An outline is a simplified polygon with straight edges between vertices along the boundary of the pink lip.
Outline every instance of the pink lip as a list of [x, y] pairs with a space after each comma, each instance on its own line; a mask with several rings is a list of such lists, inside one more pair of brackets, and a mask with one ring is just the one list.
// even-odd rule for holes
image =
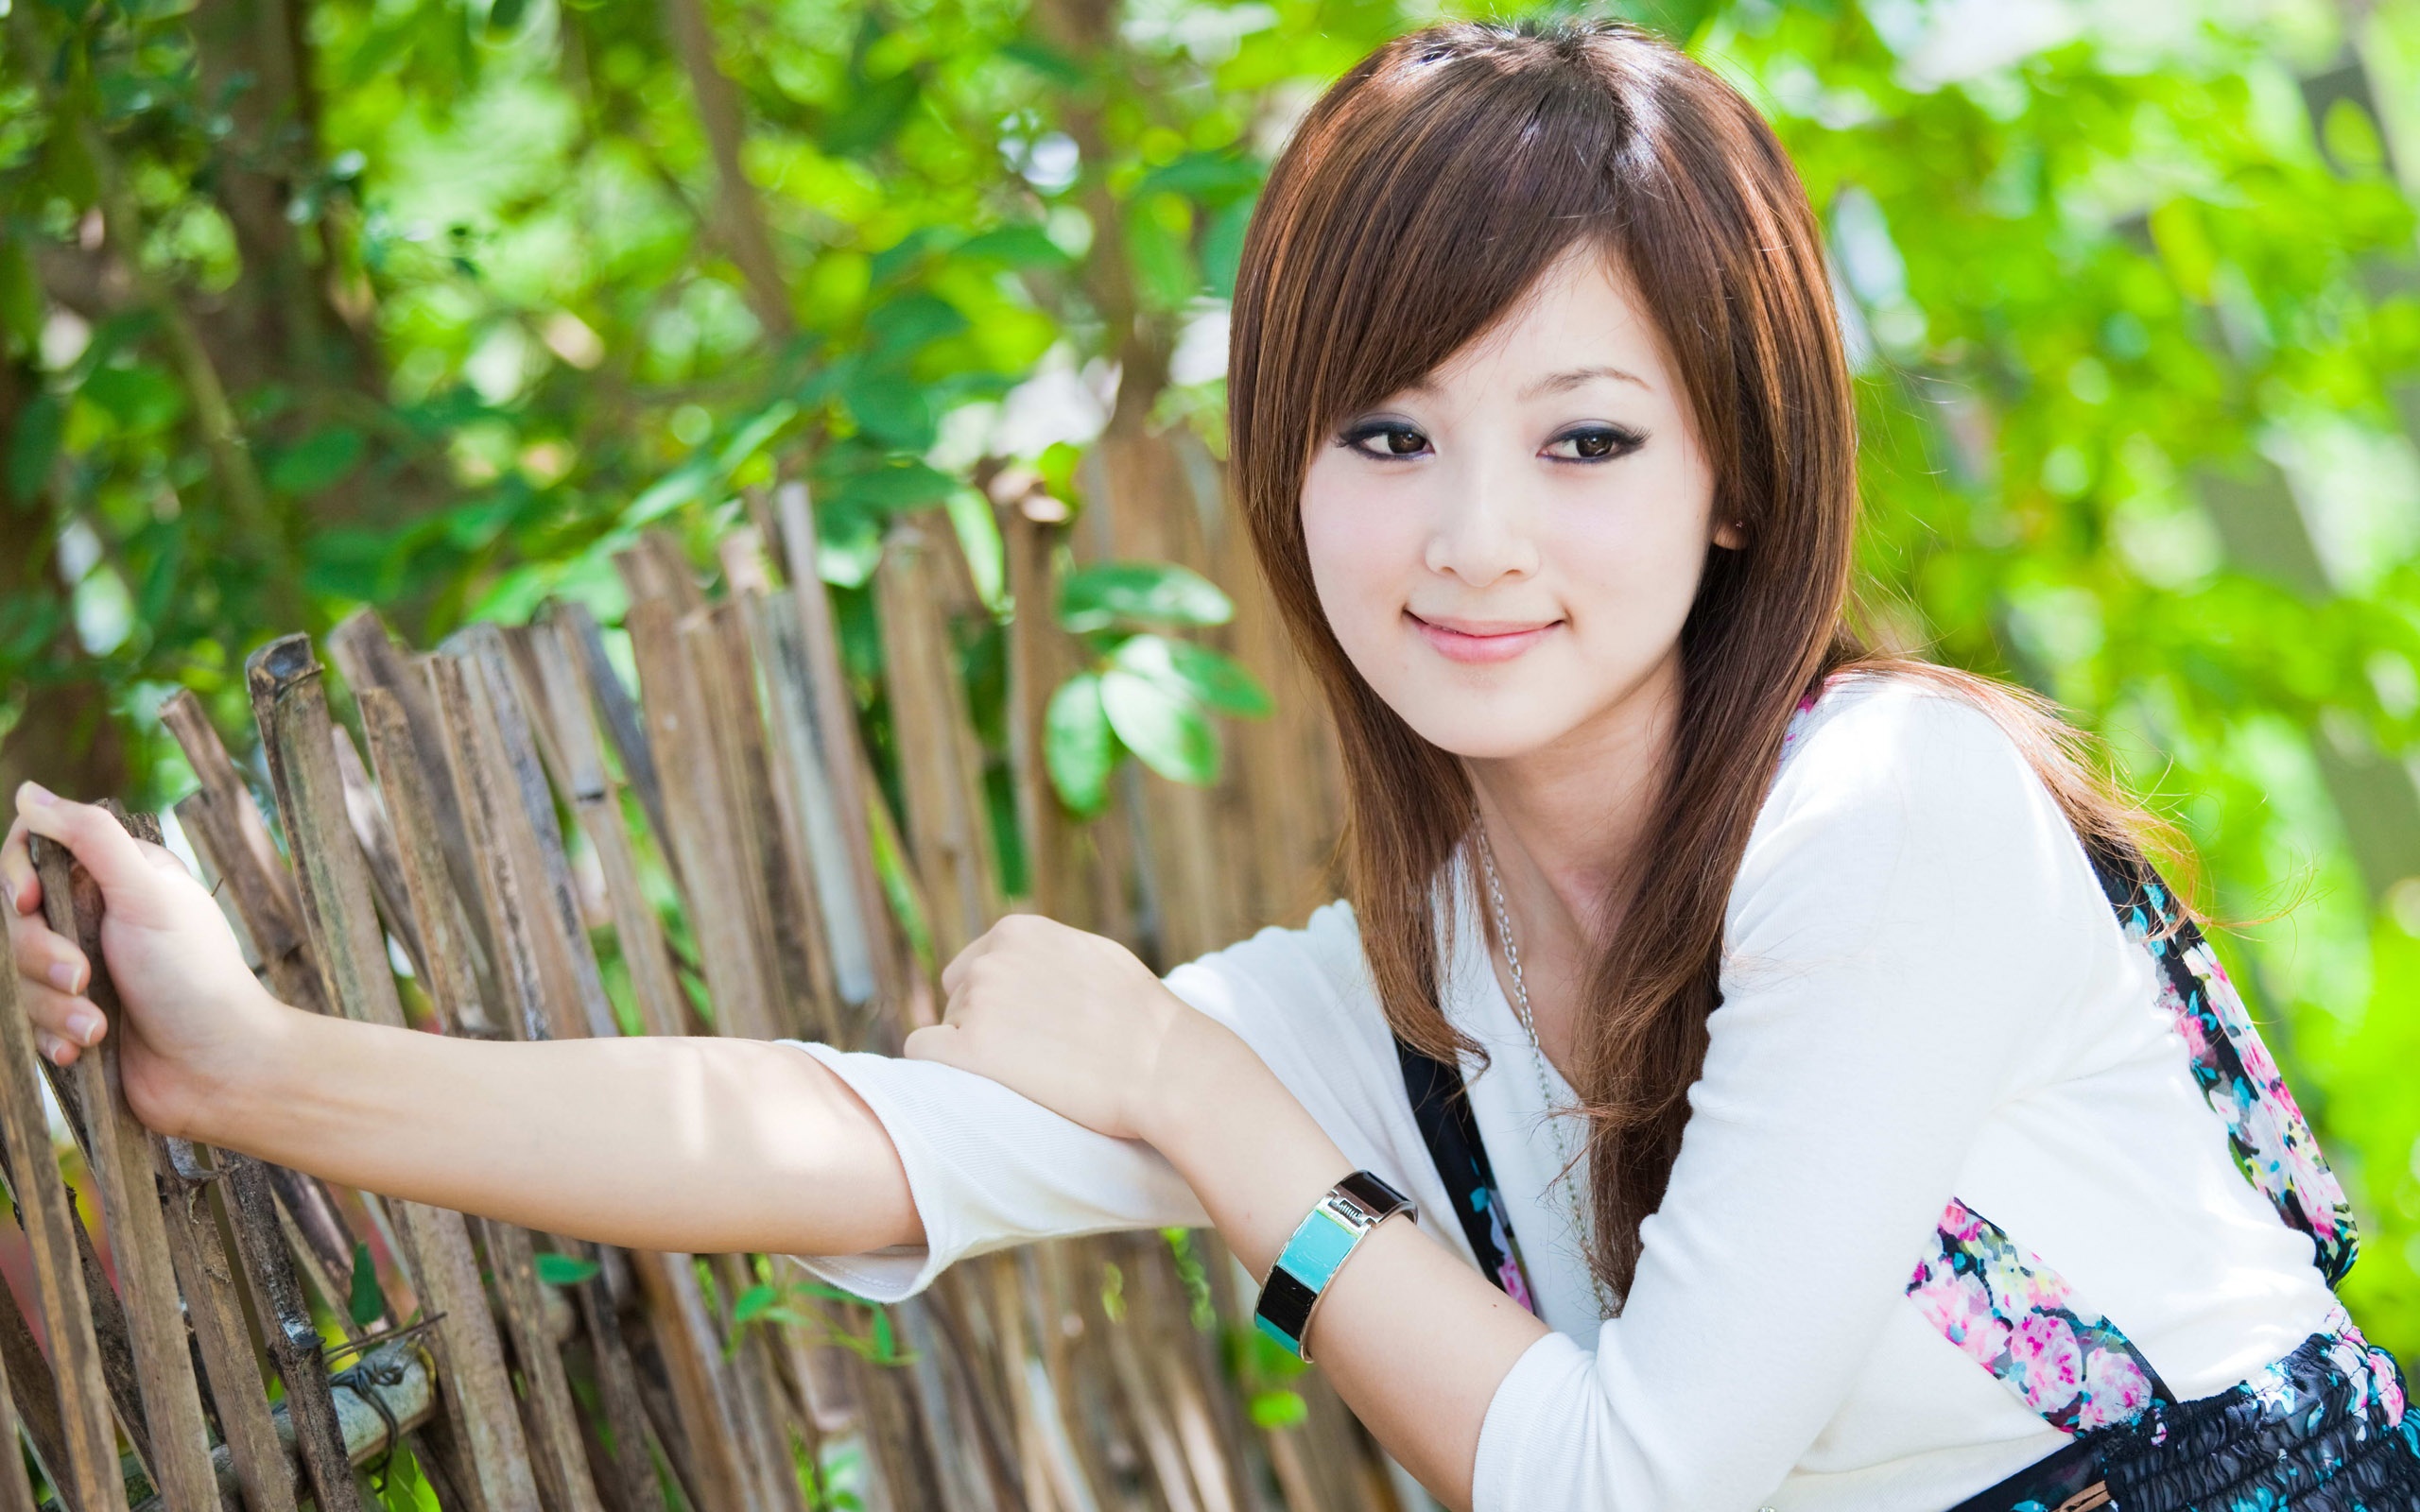
[[1515, 658], [1541, 641], [1561, 623], [1527, 624], [1445, 619], [1432, 620], [1406, 611], [1433, 648], [1449, 660], [1466, 663], [1495, 663]]

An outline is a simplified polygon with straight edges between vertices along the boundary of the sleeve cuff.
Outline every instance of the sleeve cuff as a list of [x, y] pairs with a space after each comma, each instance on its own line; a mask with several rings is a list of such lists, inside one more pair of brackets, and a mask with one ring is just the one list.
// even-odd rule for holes
[[841, 1256], [791, 1256], [807, 1273], [872, 1302], [891, 1303], [917, 1295], [958, 1260], [1041, 1239], [1143, 1228], [1207, 1225], [1208, 1219], [1190, 1189], [1163, 1157], [1142, 1142], [1113, 1139], [1075, 1124], [986, 1077], [936, 1062], [838, 1050], [821, 1042], [783, 1040], [824, 1063], [869, 1105], [898, 1150], [927, 1243]]
[[1596, 1388], [1592, 1376], [1594, 1357], [1564, 1333], [1550, 1332], [1533, 1342], [1516, 1360], [1490, 1399], [1473, 1460], [1472, 1512], [1512, 1512], [1544, 1503], [1522, 1481], [1535, 1462], [1541, 1435], [1553, 1436], [1559, 1428], [1568, 1434], [1573, 1405]]

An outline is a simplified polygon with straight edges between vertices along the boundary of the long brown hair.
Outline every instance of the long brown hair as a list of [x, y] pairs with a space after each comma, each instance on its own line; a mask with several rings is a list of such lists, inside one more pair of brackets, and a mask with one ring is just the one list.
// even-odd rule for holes
[[1626, 1294], [1638, 1259], [1640, 1221], [1661, 1204], [1716, 1007], [1724, 907], [1796, 701], [1829, 673], [1857, 666], [1923, 677], [1975, 701], [2015, 738], [2083, 838], [2135, 855], [2150, 822], [2097, 777], [2076, 734], [2037, 699], [1991, 680], [1864, 651], [1845, 621], [1857, 509], [1855, 406], [1817, 224], [1786, 151], [1755, 110], [1716, 74], [1627, 23], [1440, 24], [1383, 45], [1318, 99], [1274, 166], [1244, 247], [1231, 322], [1230, 436], [1243, 511], [1274, 597], [1332, 706], [1348, 782], [1343, 875], [1375, 985], [1396, 1034], [1440, 1059], [1479, 1051], [1441, 1011], [1436, 884], [1477, 818], [1472, 788], [1458, 759], [1420, 737], [1374, 694], [1347, 660], [1319, 609], [1298, 509], [1312, 446], [1346, 416], [1420, 380], [1499, 319], [1566, 249], [1592, 245], [1624, 267], [1687, 388], [1698, 436], [1716, 474], [1715, 519], [1744, 523], [1744, 546], [1713, 550], [1681, 638], [1682, 699], [1664, 788], [1639, 853], [1659, 858], [1637, 875], [1590, 974], [1577, 1039], [1576, 1086], [1587, 1120], [1596, 1268], [1616, 1297]]

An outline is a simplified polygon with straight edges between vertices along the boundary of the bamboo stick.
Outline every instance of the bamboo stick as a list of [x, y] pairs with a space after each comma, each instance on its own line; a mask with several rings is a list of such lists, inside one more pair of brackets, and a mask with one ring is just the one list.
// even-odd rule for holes
[[318, 972], [308, 960], [307, 941], [292, 883], [257, 806], [198, 699], [189, 690], [179, 689], [162, 705], [161, 719], [178, 742], [200, 783], [197, 793], [176, 806], [180, 822], [198, 850], [207, 847], [211, 865], [231, 889], [274, 994], [283, 1002], [316, 1012], [329, 1011]]
[[494, 1002], [498, 995], [492, 961], [495, 944], [484, 932], [484, 920], [471, 917], [470, 901], [477, 896], [477, 870], [459, 807], [445, 780], [446, 755], [441, 730], [429, 691], [404, 650], [395, 644], [374, 610], [365, 608], [338, 624], [327, 636], [328, 650], [357, 699], [367, 688], [384, 688], [402, 703], [437, 823], [436, 838], [445, 861], [456, 902], [451, 922], [457, 939], [466, 938], [480, 987], [479, 1002]]
[[[493, 729], [468, 663], [442, 654], [425, 663], [444, 731], [452, 781], [479, 867], [481, 907], [497, 946], [497, 974], [510, 992], [505, 1018], [524, 1040], [552, 1039], [539, 974], [536, 932], [542, 923], [526, 893], [506, 833], [520, 798], [495, 748]], [[532, 1459], [542, 1498], [552, 1512], [601, 1512], [560, 1356], [547, 1337], [528, 1234], [510, 1225], [481, 1220], [491, 1272], [527, 1392]]]
[[685, 908], [701, 957], [718, 1032], [768, 1039], [772, 1020], [769, 994], [744, 894], [745, 869], [725, 827], [724, 772], [705, 696], [669, 601], [659, 598], [635, 601], [626, 621], [639, 672], [649, 739], [665, 779], [665, 798], [670, 824], [668, 853], [676, 857]]
[[[854, 879], [847, 841], [841, 831], [831, 777], [824, 765], [816, 720], [817, 696], [794, 594], [752, 594], [746, 601], [751, 643], [765, 681], [773, 794], [778, 816], [792, 853], [805, 868], [801, 892], [813, 898], [821, 927], [833, 990], [839, 1003], [859, 1008], [875, 998], [874, 944]], [[832, 1013], [825, 1026], [827, 1037], [837, 1025], [838, 1013]]]
[[661, 781], [637, 704], [611, 664], [599, 627], [584, 605], [563, 601], [551, 610], [556, 623], [563, 628], [581, 676], [601, 714], [605, 732], [622, 767], [623, 777], [639, 799], [661, 850], [669, 856], [668, 831]]
[[[117, 1051], [126, 1039], [125, 1021], [100, 946], [100, 889], [79, 864], [69, 868], [60, 848], [42, 841], [44, 911], [51, 929], [83, 948], [92, 971], [85, 994], [115, 1030], [77, 1062], [84, 1127], [124, 1300], [144, 1414], [147, 1464], [171, 1512], [211, 1512], [217, 1500], [208, 1463], [209, 1436], [181, 1308], [165, 1228], [152, 1176], [152, 1138], [126, 1102]], [[109, 808], [135, 838], [158, 844], [161, 832], [150, 816], [130, 816], [112, 802]]]
[[5, 1354], [0, 1354], [0, 1505], [29, 1508], [33, 1505], [33, 1493], [24, 1456], [19, 1451], [18, 1417], [10, 1385]]
[[[9, 1286], [0, 1283], [0, 1366], [14, 1379], [13, 1394], [17, 1421], [42, 1470], [69, 1505], [73, 1505], [69, 1450], [51, 1365], [42, 1351]], [[13, 1452], [14, 1439], [0, 1439], [0, 1444]], [[12, 1199], [11, 1213], [18, 1212]]]
[[[168, 1246], [224, 1441], [219, 1452], [250, 1512], [296, 1512], [294, 1469], [287, 1451], [280, 1447], [238, 1282], [212, 1208], [209, 1185], [186, 1178], [164, 1145], [155, 1150], [157, 1178], [164, 1193]], [[219, 1178], [217, 1169], [201, 1172], [211, 1182]]]
[[759, 952], [772, 990], [773, 1016], [761, 1039], [778, 1036], [829, 1038], [826, 1024], [833, 990], [820, 938], [821, 928], [804, 857], [793, 855], [789, 832], [779, 821], [781, 803], [774, 792], [755, 663], [747, 625], [749, 589], [738, 598], [722, 600], [707, 611], [703, 627], [685, 636], [704, 677], [725, 768], [730, 810], [727, 821], [756, 883], [748, 891]]
[[780, 484], [774, 498], [786, 579], [795, 601], [813, 701], [815, 736], [821, 767], [829, 780], [836, 832], [843, 845], [867, 935], [875, 992], [895, 1019], [905, 988], [898, 954], [888, 933], [888, 914], [866, 827], [870, 790], [862, 776], [863, 746], [841, 657], [832, 606], [818, 566], [818, 541], [811, 497], [804, 483], [794, 479]]
[[596, 857], [624, 964], [630, 973], [642, 1024], [650, 1035], [678, 1035], [683, 1031], [683, 1001], [661, 925], [640, 885], [637, 863], [616, 793], [607, 773], [587, 691], [578, 667], [578, 631], [565, 620], [556, 618], [539, 628], [527, 643], [539, 696], [533, 703], [556, 754], [555, 779]]
[[888, 687], [910, 851], [927, 901], [936, 955], [945, 963], [981, 934], [1002, 910], [988, 810], [980, 783], [981, 757], [966, 714], [962, 684], [939, 604], [941, 575], [934, 558], [951, 547], [932, 526], [903, 520], [890, 531], [877, 581]]
[[410, 907], [402, 880], [397, 840], [389, 815], [349, 730], [338, 724], [332, 729], [337, 769], [342, 784], [345, 813], [367, 867], [379, 917], [404, 952], [417, 979], [428, 975], [427, 954], [418, 920]]
[[[432, 1310], [443, 1318], [432, 1338], [453, 1421], [467, 1452], [478, 1500], [488, 1512], [527, 1512], [540, 1504], [500, 1341], [490, 1313], [465, 1228], [463, 1245], [423, 1251], [419, 1270]], [[389, 690], [372, 688], [359, 696], [373, 760], [397, 822], [399, 869], [411, 909], [425, 920], [441, 921], [446, 915], [436, 895], [450, 885], [434, 833], [434, 799], [428, 795], [402, 701]], [[425, 980], [442, 1028], [458, 1033], [458, 1004], [477, 987], [458, 955], [437, 953]]]
[[495, 626], [472, 625], [447, 642], [449, 651], [458, 645], [478, 669], [484, 695], [480, 706], [492, 730], [491, 750], [519, 804], [517, 818], [509, 813], [505, 820], [520, 862], [536, 862], [525, 884], [532, 894], [534, 932], [544, 943], [542, 960], [553, 964], [561, 1001], [577, 1011], [560, 1016], [566, 1025], [593, 1037], [612, 1037], [617, 1031], [574, 886], [557, 816], [510, 652]]

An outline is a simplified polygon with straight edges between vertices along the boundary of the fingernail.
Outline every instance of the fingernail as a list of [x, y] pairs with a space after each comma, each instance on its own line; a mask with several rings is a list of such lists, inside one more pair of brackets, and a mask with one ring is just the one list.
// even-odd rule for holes
[[79, 1011], [71, 1015], [68, 1021], [69, 1029], [78, 1043], [89, 1045], [97, 1038], [102, 1027], [103, 1019], [95, 1011]]
[[29, 801], [42, 806], [51, 806], [56, 804], [58, 800], [55, 795], [39, 783], [27, 780], [23, 785], [23, 790]]
[[50, 983], [60, 991], [73, 993], [78, 990], [78, 971], [74, 965], [63, 961], [52, 964], [47, 972]]
[[67, 1058], [68, 1046], [66, 1042], [55, 1037], [46, 1035], [42, 1037], [43, 1041], [43, 1052], [54, 1064], [64, 1066], [68, 1063]]

